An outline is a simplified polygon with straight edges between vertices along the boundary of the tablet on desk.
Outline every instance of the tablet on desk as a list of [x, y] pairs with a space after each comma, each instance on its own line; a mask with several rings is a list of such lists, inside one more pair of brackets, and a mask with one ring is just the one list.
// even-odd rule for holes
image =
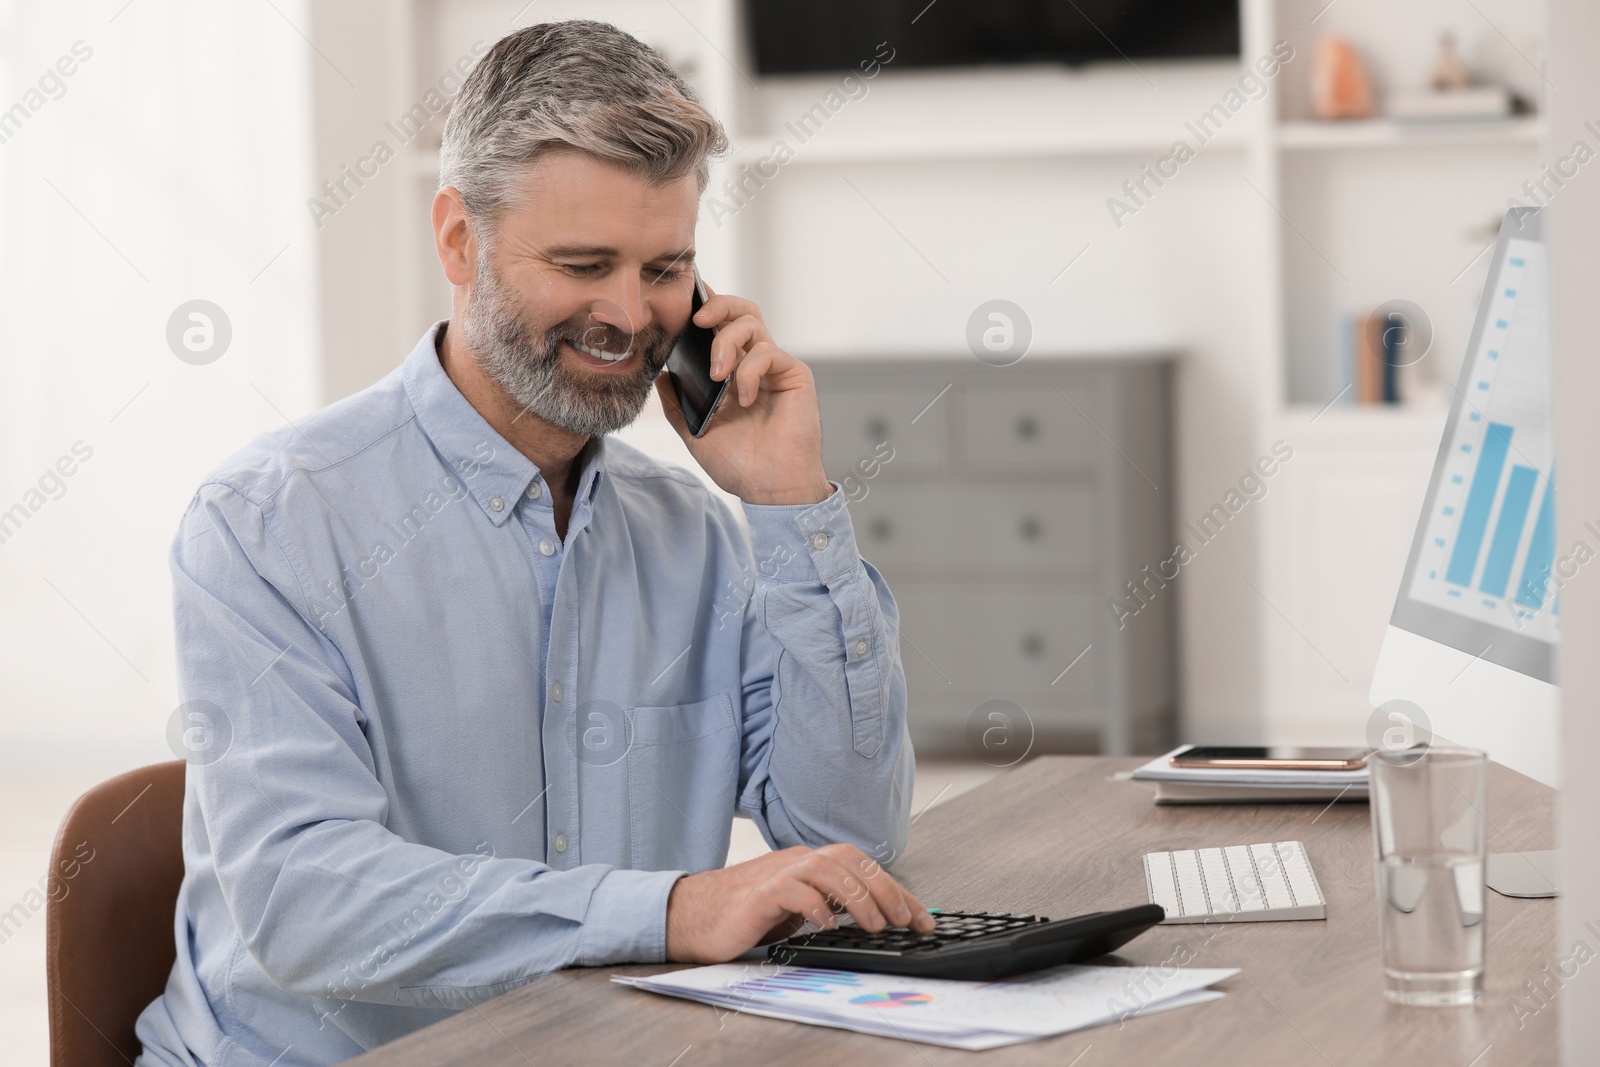
[[1364, 767], [1373, 750], [1369, 748], [1298, 747], [1291, 746], [1193, 746], [1170, 757], [1169, 762], [1173, 767], [1254, 770], [1355, 770]]

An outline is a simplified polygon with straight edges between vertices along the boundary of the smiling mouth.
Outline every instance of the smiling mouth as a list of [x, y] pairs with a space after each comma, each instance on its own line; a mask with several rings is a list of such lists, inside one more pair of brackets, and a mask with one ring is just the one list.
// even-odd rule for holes
[[621, 362], [633, 354], [631, 348], [619, 352], [614, 352], [589, 346], [577, 341], [569, 340], [567, 343], [580, 352], [593, 358], [610, 363]]

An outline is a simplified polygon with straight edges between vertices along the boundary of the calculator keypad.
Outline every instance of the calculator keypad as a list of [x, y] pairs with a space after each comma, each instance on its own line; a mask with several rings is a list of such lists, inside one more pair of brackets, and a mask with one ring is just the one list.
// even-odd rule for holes
[[905, 954], [915, 952], [937, 951], [947, 945], [965, 943], [1049, 921], [1046, 917], [1005, 913], [941, 911], [935, 914], [935, 930], [928, 934], [919, 934], [909, 929], [891, 928], [875, 934], [862, 930], [848, 917], [841, 918], [839, 927], [793, 938], [789, 943], [798, 947]]

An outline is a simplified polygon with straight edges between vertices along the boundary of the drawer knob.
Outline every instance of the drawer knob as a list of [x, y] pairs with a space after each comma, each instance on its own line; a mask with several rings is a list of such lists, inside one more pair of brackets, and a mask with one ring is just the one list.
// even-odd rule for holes
[[1042, 523], [1036, 518], [1030, 516], [1023, 518], [1019, 524], [1018, 533], [1023, 541], [1037, 541], [1043, 532]]
[[1021, 642], [1021, 649], [1024, 656], [1031, 658], [1037, 658], [1043, 655], [1045, 650], [1045, 643], [1043, 638], [1037, 634], [1030, 633], [1024, 636]]
[[1024, 415], [1016, 421], [1015, 429], [1018, 437], [1024, 440], [1031, 440], [1037, 436], [1039, 431], [1039, 426], [1036, 420], [1030, 415]]

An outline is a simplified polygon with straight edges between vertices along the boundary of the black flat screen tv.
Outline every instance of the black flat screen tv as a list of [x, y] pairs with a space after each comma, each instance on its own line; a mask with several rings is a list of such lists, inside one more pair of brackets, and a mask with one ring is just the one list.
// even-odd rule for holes
[[797, 0], [745, 0], [745, 13], [760, 74], [780, 74], [854, 70], [886, 40], [894, 47], [894, 68], [1033, 63], [1077, 64], [1157, 58], [1238, 57], [1240, 50], [1239, 0], [932, 0]]

